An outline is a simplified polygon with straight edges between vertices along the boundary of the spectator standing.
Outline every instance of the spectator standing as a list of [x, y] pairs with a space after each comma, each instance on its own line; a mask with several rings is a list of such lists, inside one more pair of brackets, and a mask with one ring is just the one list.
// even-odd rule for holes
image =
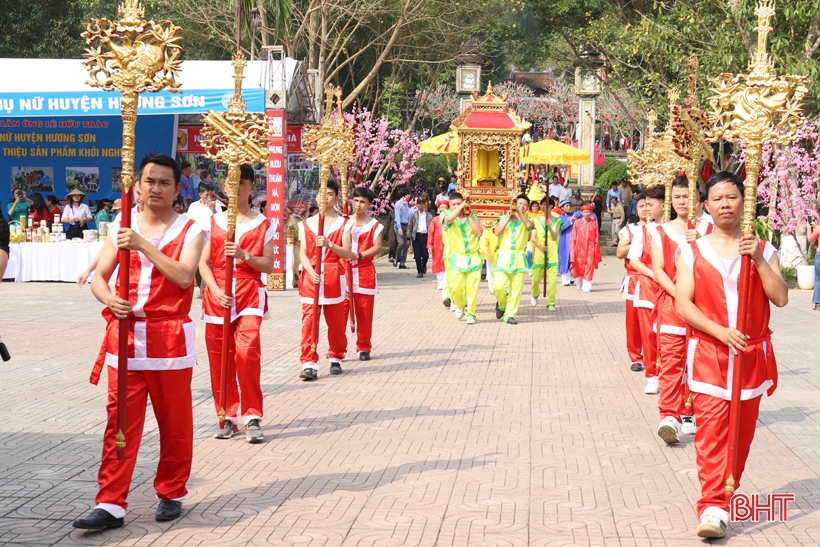
[[400, 198], [397, 202], [394, 209], [395, 213], [395, 225], [397, 236], [397, 240], [396, 259], [394, 265], [400, 269], [407, 269], [406, 260], [408, 247], [407, 230], [410, 215], [409, 206], [409, 194], [404, 190]]
[[410, 216], [408, 224], [408, 245], [411, 241], [412, 243], [417, 270], [417, 278], [422, 278], [427, 271], [427, 264], [429, 257], [427, 246], [428, 236], [428, 230], [432, 223], [433, 217], [428, 208], [429, 203], [426, 196], [421, 196], [416, 203], [416, 209]]
[[610, 189], [607, 193], [606, 198], [606, 203], [609, 204], [612, 198], [615, 197], [619, 203], [623, 204], [624, 200], [623, 193], [619, 187], [617, 182], [612, 182]]
[[181, 182], [181, 186], [179, 196], [182, 200], [184, 207], [196, 200], [196, 195], [194, 187], [192, 184], [191, 178], [192, 168], [190, 163], [184, 160], [181, 164], [182, 171]]
[[8, 207], [7, 211], [11, 220], [18, 220], [22, 217], [28, 218], [30, 209], [26, 193], [24, 190], [17, 189], [14, 193], [14, 202]]
[[30, 213], [36, 225], [39, 226], [41, 221], [45, 220], [48, 224], [49, 218], [48, 209], [46, 206], [42, 196], [40, 193], [33, 193], [28, 201], [29, 203]]
[[554, 176], [551, 181], [549, 188], [549, 196], [558, 198], [560, 202], [560, 196], [563, 186], [559, 182], [558, 176]]
[[48, 210], [49, 218], [49, 227], [51, 228], [55, 222], [56, 218], [62, 216], [62, 211], [59, 206], [59, 201], [56, 196], [52, 195], [46, 196], [46, 206]]
[[[814, 305], [813, 309], [816, 311], [820, 310], [820, 251], [815, 254], [814, 266], [815, 268], [815, 280], [813, 292], [813, 297], [812, 301]], [[820, 225], [810, 221], [809, 228], [808, 241], [810, 243], [819, 239], [820, 237]]]
[[608, 211], [612, 219], [611, 232], [612, 242], [614, 247], [618, 247], [619, 237], [619, 231], [621, 230], [622, 220], [624, 216], [624, 208], [622, 204], [618, 202], [617, 197], [612, 197], [610, 201]]
[[83, 192], [78, 189], [73, 189], [66, 197], [68, 203], [64, 209], [61, 221], [68, 226], [65, 230], [67, 240], [78, 238], [82, 239], [84, 230], [89, 222], [94, 221], [89, 208], [83, 201], [88, 198]]
[[102, 203], [100, 208], [94, 217], [94, 222], [98, 230], [99, 230], [101, 223], [110, 223], [112, 220], [110, 212], [111, 211], [112, 203], [109, 199], [104, 199]]
[[558, 203], [562, 202], [566, 200], [570, 200], [572, 196], [572, 190], [570, 189], [568, 180], [565, 180], [563, 185], [557, 197], [555, 205], [552, 204], [547, 208], [550, 209]]
[[447, 187], [447, 193], [449, 196], [449, 193], [456, 191], [458, 183], [457, 182], [457, 178], [455, 174], [453, 174], [450, 178], [450, 182]]
[[[621, 185], [620, 189], [622, 194], [622, 202], [625, 213], [629, 211], [631, 207], [633, 196], [632, 189], [628, 178], [623, 178], [621, 181]], [[626, 216], [625, 214], [623, 226], [626, 224]]]
[[448, 196], [447, 185], [445, 180], [443, 177], [439, 177], [438, 182], [439, 188], [439, 192], [436, 196], [435, 200], [435, 204], [437, 208], [439, 207], [441, 202], [449, 200]]
[[397, 237], [395, 219], [395, 201], [392, 208], [387, 212], [386, 234], [388, 245], [388, 258], [391, 264], [395, 263], [397, 243]]

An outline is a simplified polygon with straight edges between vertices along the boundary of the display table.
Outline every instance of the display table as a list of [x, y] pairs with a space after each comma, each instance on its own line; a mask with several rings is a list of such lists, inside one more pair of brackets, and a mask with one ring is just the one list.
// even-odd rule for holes
[[78, 277], [98, 255], [103, 246], [103, 242], [80, 243], [67, 242], [63, 243], [11, 243], [10, 248], [10, 260], [4, 278], [13, 278], [16, 282], [45, 281], [76, 282]]

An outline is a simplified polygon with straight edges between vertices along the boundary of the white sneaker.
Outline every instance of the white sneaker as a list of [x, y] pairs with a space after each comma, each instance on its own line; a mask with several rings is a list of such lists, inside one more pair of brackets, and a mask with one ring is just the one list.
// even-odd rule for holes
[[697, 536], [703, 538], [723, 538], [726, 534], [726, 522], [716, 515], [703, 515], [703, 516], [697, 529]]
[[679, 443], [678, 431], [680, 430], [680, 425], [674, 417], [666, 417], [660, 422], [657, 433], [664, 441], [667, 444]]
[[451, 301], [450, 307], [450, 311], [456, 312], [456, 307], [454, 303]]
[[466, 318], [466, 323], [469, 325], [476, 324], [476, 319], [475, 317], [471, 315], [467, 315]]
[[687, 435], [693, 435], [697, 433], [697, 428], [694, 416], [681, 416], [681, 422], [682, 424], [680, 432]]
[[659, 393], [659, 385], [657, 377], [651, 377], [647, 379], [647, 384], [644, 391], [645, 394], [656, 395]]
[[547, 306], [547, 310], [550, 311], [556, 311], [556, 306], [552, 305], [548, 305], [550, 306]]
[[464, 314], [463, 310], [457, 308], [455, 311], [455, 314], [456, 318], [460, 320], [463, 316]]
[[536, 297], [532, 297], [530, 301], [531, 307], [536, 307], [538, 302], [537, 298]]

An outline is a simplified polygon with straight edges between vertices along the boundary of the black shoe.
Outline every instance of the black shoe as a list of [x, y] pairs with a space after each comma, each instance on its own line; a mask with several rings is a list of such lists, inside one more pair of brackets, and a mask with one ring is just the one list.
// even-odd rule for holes
[[370, 352], [366, 351], [363, 351], [359, 352], [359, 360], [362, 361], [369, 361], [370, 359]]
[[332, 362], [330, 368], [330, 374], [333, 375], [337, 375], [343, 373], [342, 368], [340, 363], [336, 362]]
[[646, 369], [645, 368], [643, 364], [644, 363], [638, 362], [633, 362], [630, 367], [630, 370], [634, 372], [640, 372]]
[[451, 299], [449, 298], [447, 298], [443, 300], [443, 303], [444, 307], [449, 308], [451, 305]]
[[499, 319], [503, 318], [505, 311], [500, 308], [498, 303], [496, 303], [495, 310], [496, 314], [496, 318]]
[[161, 499], [156, 512], [155, 520], [161, 522], [169, 521], [177, 519], [181, 514], [182, 502], [168, 499]]
[[88, 530], [96, 530], [101, 531], [110, 528], [121, 528], [124, 524], [124, 518], [116, 518], [108, 512], [100, 508], [96, 508], [85, 518], [76, 519], [73, 523], [73, 528]]
[[518, 323], [514, 317], [510, 317], [505, 320], [505, 322], [506, 324], [515, 325]]
[[482, 273], [481, 276], [481, 281], [486, 281], [487, 275], [486, 273]]
[[318, 378], [317, 371], [311, 368], [304, 368], [302, 373], [298, 376], [306, 381], [315, 380]]
[[400, 269], [408, 269], [407, 265], [401, 264], [397, 267]]
[[399, 262], [395, 261], [393, 263], [394, 267], [399, 267]]

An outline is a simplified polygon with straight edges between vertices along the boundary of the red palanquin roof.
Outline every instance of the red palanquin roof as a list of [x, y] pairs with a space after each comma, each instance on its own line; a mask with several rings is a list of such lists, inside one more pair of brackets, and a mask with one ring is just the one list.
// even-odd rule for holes
[[451, 130], [461, 131], [466, 130], [511, 130], [523, 132], [532, 125], [528, 122], [521, 119], [507, 104], [507, 95], [498, 96], [493, 93], [492, 87], [488, 86], [487, 94], [479, 97], [477, 93], [473, 93], [470, 106], [457, 118], [451, 123]]

